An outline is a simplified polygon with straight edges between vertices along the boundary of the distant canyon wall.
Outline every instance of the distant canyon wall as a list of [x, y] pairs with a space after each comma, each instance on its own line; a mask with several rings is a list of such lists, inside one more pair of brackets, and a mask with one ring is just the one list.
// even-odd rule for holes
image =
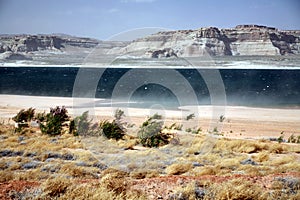
[[228, 29], [219, 29], [215, 27], [202, 28], [194, 30], [183, 30], [159, 32], [155, 34], [129, 42], [122, 42], [102, 41], [94, 39], [77, 37], [66, 35], [0, 35], [0, 53], [4, 53], [8, 52], [18, 54], [24, 54], [32, 52], [36, 52], [45, 50], [66, 52], [71, 51], [80, 51], [91, 50], [95, 48], [102, 49], [104, 54], [126, 55], [130, 55], [155, 58], [168, 57], [195, 57], [204, 55], [217, 56], [255, 55], [296, 55], [300, 54], [300, 31], [284, 31], [269, 27], [256, 25], [239, 25], [234, 28]]
[[[280, 31], [274, 28], [264, 26], [252, 25], [240, 25], [232, 29], [219, 29], [215, 27], [203, 28], [195, 30], [183, 30], [162, 32], [143, 38], [134, 41], [120, 51], [124, 53], [135, 53], [144, 52], [150, 56], [156, 56], [158, 50], [161, 51], [163, 50], [174, 53], [178, 56], [187, 57], [196, 57], [196, 56], [208, 54], [212, 56], [222, 56], [226, 55], [230, 56], [239, 55], [277, 55], [300, 54], [300, 31]], [[165, 55], [169, 56], [166, 52]]]

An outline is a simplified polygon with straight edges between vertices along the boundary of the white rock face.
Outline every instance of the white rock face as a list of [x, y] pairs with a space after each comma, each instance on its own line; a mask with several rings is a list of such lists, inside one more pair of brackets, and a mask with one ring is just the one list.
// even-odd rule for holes
[[138, 56], [142, 56], [150, 52], [166, 49], [172, 49], [177, 56], [186, 57], [195, 57], [205, 55], [215, 56], [234, 55], [275, 55], [300, 54], [300, 31], [280, 31], [274, 28], [254, 25], [240, 25], [233, 29], [219, 29], [214, 27], [202, 28], [195, 30], [170, 31], [157, 33], [144, 38], [137, 39], [125, 47], [111, 53], [135, 55]]
[[9, 52], [18, 54], [10, 57], [3, 54], [0, 59], [26, 59], [26, 57], [16, 56], [20, 54], [25, 55], [37, 54], [43, 51], [43, 55], [47, 52], [61, 52], [67, 55], [71, 55], [72, 59], [76, 58], [81, 55], [88, 55], [91, 60], [100, 60], [104, 57], [126, 56], [151, 57], [170, 57], [174, 56], [187, 57], [196, 57], [206, 55], [214, 56], [251, 55], [300, 55], [300, 31], [283, 31], [270, 27], [254, 25], [240, 25], [230, 29], [219, 29], [215, 27], [201, 28], [194, 30], [183, 30], [159, 32], [155, 34], [129, 42], [119, 41], [100, 41], [95, 39], [75, 37], [66, 35], [0, 35], [0, 53], [4, 53]]
[[273, 45], [271, 41], [249, 41], [245, 42], [241, 42], [231, 43], [230, 45], [233, 55], [280, 55], [280, 52], [278, 48]]

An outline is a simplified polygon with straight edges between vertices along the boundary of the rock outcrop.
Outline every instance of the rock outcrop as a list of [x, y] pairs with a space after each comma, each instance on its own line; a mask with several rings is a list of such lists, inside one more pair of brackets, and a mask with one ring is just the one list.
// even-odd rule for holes
[[175, 54], [173, 49], [169, 48], [164, 48], [166, 49], [160, 50], [150, 51], [146, 52], [146, 56], [147, 55], [151, 58], [164, 58], [177, 57], [177, 55]]
[[[255, 25], [239, 25], [234, 28], [228, 29], [221, 29], [214, 27], [202, 28], [194, 30], [184, 30], [159, 32], [143, 38], [137, 39], [131, 42], [113, 41], [102, 41], [94, 39], [70, 36], [61, 34], [43, 35], [0, 35], [0, 53], [10, 52], [19, 55], [23, 54], [27, 56], [24, 59], [31, 56], [36, 60], [35, 52], [61, 52], [63, 53], [76, 52], [76, 56], [73, 55], [72, 59], [79, 56], [83, 59], [87, 56], [97, 47], [97, 53], [104, 55], [128, 55], [155, 58], [182, 57], [196, 57], [204, 55], [217, 56], [254, 55], [300, 55], [300, 31], [283, 31], [271, 27]], [[97, 58], [98, 54], [93, 56]]]
[[62, 36], [56, 35], [0, 35], [0, 54], [7, 51], [16, 52], [30, 52], [44, 50], [60, 50], [67, 45], [77, 47], [89, 48], [93, 48], [100, 44], [98, 40], [86, 38], [81, 38], [63, 35]]
[[237, 55], [277, 55], [300, 54], [300, 31], [281, 31], [275, 28], [256, 25], [239, 25], [231, 29], [219, 29], [215, 27], [202, 28], [195, 30], [185, 30], [173, 31], [159, 32], [144, 38], [137, 39], [127, 46], [122, 49], [120, 49], [118, 53], [141, 55], [145, 53], [152, 52], [165, 49], [173, 49], [173, 51], [176, 55], [184, 57], [191, 57], [205, 55], [207, 54], [212, 56]]
[[0, 59], [13, 60], [31, 60], [33, 59], [29, 56], [24, 55], [19, 53], [7, 52], [3, 52], [5, 53], [0, 54]]
[[[40, 35], [11, 35], [5, 34], [7, 35], [0, 35], [0, 60], [31, 60], [43, 63], [66, 64], [74, 63], [79, 64], [83, 63], [86, 59], [96, 48], [98, 53], [105, 55], [110, 51], [124, 47], [128, 44], [128, 42], [116, 41], [102, 41], [95, 39], [88, 38], [78, 37], [62, 34]], [[102, 57], [96, 55], [92, 55], [96, 58], [89, 58], [93, 60], [93, 62], [101, 62]]]

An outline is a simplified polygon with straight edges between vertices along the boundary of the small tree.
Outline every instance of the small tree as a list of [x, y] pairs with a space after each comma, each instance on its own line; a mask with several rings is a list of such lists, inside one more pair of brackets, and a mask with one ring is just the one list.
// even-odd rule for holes
[[170, 136], [167, 134], [163, 134], [162, 132], [163, 122], [161, 121], [156, 120], [157, 118], [157, 116], [153, 116], [148, 119], [143, 123], [138, 132], [138, 136], [142, 145], [146, 147], [158, 147], [169, 143]]
[[277, 140], [279, 144], [280, 143], [284, 142], [284, 132], [283, 130], [280, 134], [280, 138], [279, 136]]
[[35, 109], [31, 108], [29, 108], [26, 110], [24, 109], [20, 110], [18, 114], [12, 118], [15, 122], [19, 123], [24, 122], [30, 122], [34, 117]]
[[115, 118], [115, 120], [119, 120], [120, 121], [125, 115], [123, 110], [119, 109], [118, 108], [115, 112], [114, 116]]
[[187, 121], [192, 119], [196, 116], [195, 115], [194, 113], [190, 114], [186, 117], [186, 119]]
[[125, 134], [125, 132], [115, 120], [114, 120], [111, 122], [110, 122], [106, 120], [101, 122], [100, 121], [99, 127], [100, 127], [102, 131], [102, 135], [109, 139], [114, 139], [118, 140], [123, 138]]
[[225, 116], [223, 115], [222, 114], [219, 118], [219, 122], [223, 122], [225, 120]]
[[[91, 120], [88, 120], [88, 111], [84, 112], [81, 116], [76, 117], [73, 122], [71, 120], [71, 123], [74, 123], [71, 125], [75, 127], [74, 128], [70, 126], [70, 127], [73, 131], [73, 134], [76, 135], [86, 135], [88, 134], [91, 122]], [[73, 130], [74, 129], [76, 130]]]
[[61, 134], [63, 123], [69, 120], [69, 117], [67, 113], [67, 110], [63, 105], [62, 108], [58, 107], [52, 108], [50, 108], [50, 113], [46, 114], [44, 121], [41, 121], [40, 126], [42, 133], [45, 133], [51, 135], [56, 135]]

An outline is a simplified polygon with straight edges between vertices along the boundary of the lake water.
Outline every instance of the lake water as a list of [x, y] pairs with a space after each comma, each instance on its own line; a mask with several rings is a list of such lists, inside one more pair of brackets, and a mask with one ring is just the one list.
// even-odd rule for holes
[[[300, 106], [300, 70], [272, 69], [219, 69], [222, 81], [214, 84], [223, 84], [225, 88], [227, 105], [270, 107], [285, 107]], [[71, 97], [73, 93], [73, 87], [79, 68], [77, 67], [0, 67], [0, 94], [30, 95], [39, 96], [50, 96]], [[197, 98], [198, 103], [202, 105], [207, 105], [211, 104], [211, 99], [210, 92], [206, 83], [199, 71], [206, 73], [213, 69], [203, 69], [199, 70], [193, 69], [162, 69], [148, 68], [143, 70], [149, 70], [144, 74], [129, 74], [127, 82], [132, 83], [132, 85], [137, 84], [137, 79], [143, 80], [145, 74], [160, 75], [158, 76], [167, 78], [158, 83], [153, 83], [145, 81], [144, 84], [139, 83], [132, 92], [131, 101], [137, 103], [131, 105], [136, 107], [145, 106], [150, 106], [154, 104], [159, 104], [168, 107], [175, 107], [179, 105], [179, 101], [175, 91], [160, 84], [166, 82], [174, 85], [181, 90], [184, 90], [184, 86], [180, 80], [171, 77], [171, 71], [178, 73], [188, 82]], [[111, 99], [113, 95], [119, 80], [133, 69], [127, 68], [106, 68], [101, 77], [96, 77], [100, 69], [96, 68], [87, 68], [92, 77], [87, 77], [98, 82], [94, 97], [99, 98]], [[122, 85], [117, 86], [122, 88]]]

